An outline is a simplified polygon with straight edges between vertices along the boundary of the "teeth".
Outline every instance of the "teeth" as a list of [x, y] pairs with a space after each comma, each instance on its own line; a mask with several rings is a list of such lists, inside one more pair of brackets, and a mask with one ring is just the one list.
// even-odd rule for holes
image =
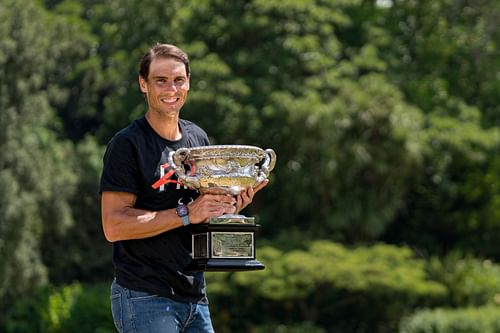
[[161, 101], [165, 103], [172, 103], [177, 101], [177, 98], [175, 97], [171, 97], [173, 98], [162, 98]]

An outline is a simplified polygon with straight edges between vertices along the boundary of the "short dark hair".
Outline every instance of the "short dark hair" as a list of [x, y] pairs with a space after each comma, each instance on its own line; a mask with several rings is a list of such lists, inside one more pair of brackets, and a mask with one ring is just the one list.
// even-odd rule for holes
[[141, 60], [139, 64], [139, 75], [146, 80], [148, 79], [149, 71], [151, 62], [157, 57], [162, 58], [172, 58], [177, 59], [183, 62], [185, 66], [187, 76], [188, 78], [190, 74], [189, 61], [187, 54], [182, 50], [175, 45], [160, 43], [156, 43], [149, 51], [145, 53]]

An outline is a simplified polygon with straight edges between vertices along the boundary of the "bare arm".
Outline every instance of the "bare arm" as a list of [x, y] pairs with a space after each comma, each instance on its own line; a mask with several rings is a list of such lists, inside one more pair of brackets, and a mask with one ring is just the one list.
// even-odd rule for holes
[[[182, 220], [176, 213], [175, 209], [170, 209], [159, 211], [150, 211], [133, 208], [136, 201], [136, 195], [125, 192], [102, 192], [101, 209], [103, 229], [106, 239], [111, 242], [122, 240], [146, 238], [157, 235], [166, 231], [182, 226]], [[204, 195], [199, 197], [189, 205], [189, 218], [191, 223], [195, 224], [204, 222], [209, 218], [218, 216], [227, 213], [234, 213], [236, 204], [235, 199], [230, 196], [222, 195]]]

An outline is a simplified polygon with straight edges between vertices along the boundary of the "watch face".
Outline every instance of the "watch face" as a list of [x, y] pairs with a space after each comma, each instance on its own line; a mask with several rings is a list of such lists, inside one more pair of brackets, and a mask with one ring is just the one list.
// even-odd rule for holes
[[186, 205], [185, 205], [182, 204], [177, 206], [176, 211], [178, 215], [178, 216], [182, 217], [188, 215], [188, 209]]

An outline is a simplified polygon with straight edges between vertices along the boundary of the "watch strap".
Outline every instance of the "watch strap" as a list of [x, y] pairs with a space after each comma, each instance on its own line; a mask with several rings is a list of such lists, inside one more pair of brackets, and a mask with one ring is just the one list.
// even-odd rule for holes
[[181, 199], [179, 199], [178, 205], [176, 208], [176, 212], [177, 214], [181, 219], [184, 226], [190, 224], [189, 217], [188, 218], [189, 212], [189, 210], [187, 206], [182, 203]]
[[189, 217], [190, 216], [186, 215], [181, 217], [183, 225], [186, 226], [190, 224]]

